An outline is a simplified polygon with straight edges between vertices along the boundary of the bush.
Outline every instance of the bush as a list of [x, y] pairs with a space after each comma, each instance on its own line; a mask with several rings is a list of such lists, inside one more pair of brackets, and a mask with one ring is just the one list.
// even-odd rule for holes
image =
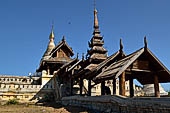
[[6, 104], [9, 105], [15, 105], [20, 103], [15, 99], [9, 99]]

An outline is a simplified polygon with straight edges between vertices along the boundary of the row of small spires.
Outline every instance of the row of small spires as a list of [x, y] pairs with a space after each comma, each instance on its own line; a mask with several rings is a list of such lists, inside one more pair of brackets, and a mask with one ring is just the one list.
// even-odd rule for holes
[[[123, 48], [122, 39], [120, 39], [120, 50], [118, 51], [123, 52]], [[144, 40], [144, 48], [147, 49], [147, 40], [145, 35]], [[84, 60], [84, 53], [82, 53], [82, 60]], [[79, 56], [79, 53], [77, 53], [77, 58], [76, 56], [77, 60]]]

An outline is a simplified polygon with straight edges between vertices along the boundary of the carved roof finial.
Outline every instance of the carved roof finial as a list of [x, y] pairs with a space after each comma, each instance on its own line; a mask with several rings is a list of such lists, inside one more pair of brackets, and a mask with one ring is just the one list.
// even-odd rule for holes
[[62, 41], [65, 42], [65, 36], [63, 36]]
[[84, 53], [82, 53], [82, 60], [84, 60]]
[[94, 0], [94, 28], [98, 28], [99, 27], [98, 22], [97, 13], [96, 4], [96, 0]]
[[94, 13], [94, 28], [98, 28], [99, 27], [98, 22], [97, 14], [97, 10], [95, 8]]
[[147, 49], [147, 40], [145, 35], [144, 39], [145, 49]]
[[123, 50], [123, 48], [122, 39], [120, 37], [120, 52], [124, 51]]
[[77, 60], [79, 57], [79, 53], [77, 53]]

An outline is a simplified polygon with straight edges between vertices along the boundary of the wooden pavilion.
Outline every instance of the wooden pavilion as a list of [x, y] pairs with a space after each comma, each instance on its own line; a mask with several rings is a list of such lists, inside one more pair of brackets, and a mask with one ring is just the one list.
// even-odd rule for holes
[[[155, 94], [156, 97], [160, 97], [159, 83], [165, 83], [170, 82], [170, 72], [148, 48], [147, 43], [146, 36], [144, 39], [145, 46], [144, 47], [129, 55], [126, 55], [123, 51], [123, 47], [121, 39], [120, 42], [120, 49], [109, 57], [107, 55], [107, 50], [103, 47], [104, 43], [103, 37], [100, 34], [99, 26], [97, 16], [97, 11], [95, 8], [94, 13], [94, 28], [93, 35], [89, 43], [89, 49], [87, 52], [86, 58], [84, 58], [84, 53], [81, 60], [78, 59], [78, 57], [73, 59], [71, 58], [74, 54], [72, 48], [68, 46], [65, 40], [64, 36], [62, 40], [56, 47], [54, 43], [54, 38], [53, 27], [49, 39], [50, 37], [50, 41], [48, 45], [47, 49], [42, 58], [40, 64], [39, 69], [38, 67], [37, 72], [41, 72], [46, 69], [48, 75], [55, 75], [54, 77], [60, 77], [60, 83], [70, 84], [70, 95], [74, 94], [73, 93], [73, 86], [76, 80], [78, 81], [80, 86], [79, 91], [80, 89], [80, 95], [82, 95], [84, 85], [83, 84], [84, 79], [88, 80], [88, 87], [87, 92], [90, 97], [91, 95], [91, 89], [97, 84], [101, 83], [101, 95], [105, 95], [105, 80], [113, 80], [113, 94], [116, 94], [116, 79], [119, 79], [119, 94], [125, 96], [125, 81], [129, 80], [130, 84], [129, 83], [130, 91], [130, 97], [134, 97], [133, 80], [136, 79], [143, 85], [148, 84], [154, 84]], [[92, 83], [93, 80], [93, 85]]]
[[[92, 79], [95, 81], [101, 81], [113, 79], [114, 82], [115, 80], [115, 79], [119, 78], [121, 95], [125, 96], [125, 81], [129, 80], [130, 82], [130, 96], [132, 97], [134, 96], [133, 81], [135, 79], [137, 79], [142, 85], [149, 84], [154, 84], [155, 94], [156, 97], [160, 97], [159, 84], [160, 83], [165, 83], [170, 82], [170, 72], [159, 60], [147, 47], [147, 43], [146, 38], [145, 36], [145, 47], [140, 49], [133, 53], [125, 57], [124, 58], [113, 63], [102, 71], [102, 72]], [[114, 86], [113, 88], [113, 92], [115, 92], [116, 88]], [[112, 83], [115, 84], [115, 83], [116, 82]]]
[[[124, 52], [123, 51], [123, 47], [120, 39], [120, 50], [115, 53], [109, 57], [106, 56], [107, 50], [102, 47], [104, 43], [105, 42], [101, 40], [104, 38], [100, 36], [99, 26], [98, 24], [97, 15], [97, 11], [95, 8], [94, 13], [94, 29], [93, 36], [91, 40], [91, 42], [89, 42], [89, 47], [91, 48], [87, 53], [87, 59], [82, 61], [78, 64], [81, 68], [74, 73], [73, 74], [71, 78], [73, 80], [79, 80], [80, 82], [80, 95], [82, 95], [83, 79], [87, 79], [88, 81], [88, 95], [91, 96], [91, 88], [95, 85], [99, 83], [101, 83], [101, 95], [104, 95], [105, 89], [105, 80], [113, 80], [113, 94], [117, 93], [116, 92], [116, 79], [119, 79], [119, 83], [120, 95], [126, 96], [125, 95], [125, 81], [129, 80], [130, 84], [130, 97], [134, 97], [133, 80], [136, 79], [143, 85], [148, 84], [154, 84], [155, 94], [156, 97], [160, 97], [159, 84], [160, 83], [165, 83], [170, 82], [170, 73], [169, 71], [159, 60], [147, 47], [147, 42], [146, 37], [144, 38], [145, 46], [146, 47], [142, 48], [131, 54], [126, 56]], [[91, 85], [91, 81], [95, 82], [95, 84]]]

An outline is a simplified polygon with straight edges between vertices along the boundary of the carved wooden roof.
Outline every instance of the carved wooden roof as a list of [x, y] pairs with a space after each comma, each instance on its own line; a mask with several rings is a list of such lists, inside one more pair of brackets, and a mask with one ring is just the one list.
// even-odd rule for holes
[[64, 48], [67, 49], [67, 50], [70, 54], [70, 56], [73, 56], [74, 54], [72, 49], [67, 43], [65, 40], [65, 37], [63, 37], [62, 41], [60, 41], [58, 45], [53, 48], [48, 55], [44, 58], [44, 57], [41, 59], [39, 69], [38, 67], [37, 71], [41, 71], [42, 70], [45, 63], [54, 63], [58, 64], [56, 63], [60, 64], [64, 64], [69, 62], [72, 61], [72, 58], [68, 57], [57, 57], [52, 55], [54, 54], [55, 56], [55, 54], [60, 48]]
[[97, 72], [107, 65], [108, 65], [113, 62], [117, 60], [118, 60], [119, 55], [122, 54], [119, 50], [118, 52], [117, 52], [110, 56], [105, 60], [102, 62], [98, 64], [92, 64], [86, 63], [86, 66], [81, 69], [80, 70], [78, 74], [76, 72], [77, 75], [73, 75], [76, 76], [77, 76], [79, 73], [79, 77], [82, 76], [80, 77], [87, 78], [85, 79], [91, 78], [95, 76], [96, 76]]
[[[170, 73], [169, 71], [158, 59], [148, 48], [142, 48], [137, 51], [116, 62], [112, 63], [111, 65], [104, 69], [103, 70], [99, 75], [94, 78], [95, 81], [99, 80], [103, 80], [107, 79], [118, 78], [125, 70], [127, 78], [131, 76], [132, 77], [136, 79], [142, 84], [149, 84], [153, 83], [153, 78], [154, 74], [157, 74], [159, 79], [159, 82], [162, 83], [166, 82], [170, 82]], [[139, 63], [141, 64], [136, 67], [138, 68], [134, 68], [136, 61], [138, 61], [138, 60], [143, 63], [143, 64]], [[146, 61], [148, 64], [144, 64]], [[140, 66], [143, 65], [144, 67]], [[149, 67], [146, 67], [147, 66]]]
[[120, 54], [120, 51], [117, 51], [117, 52], [108, 57], [108, 58], [99, 64], [95, 69], [97, 71], [104, 67], [104, 66], [112, 60], [115, 60], [113, 59], [117, 60], [118, 59], [114, 59]]
[[54, 53], [62, 47], [65, 46], [63, 47], [67, 48], [70, 53], [71, 56], [75, 55], [74, 54], [72, 49], [67, 43], [64, 38], [52, 51], [50, 55], [52, 56]]

